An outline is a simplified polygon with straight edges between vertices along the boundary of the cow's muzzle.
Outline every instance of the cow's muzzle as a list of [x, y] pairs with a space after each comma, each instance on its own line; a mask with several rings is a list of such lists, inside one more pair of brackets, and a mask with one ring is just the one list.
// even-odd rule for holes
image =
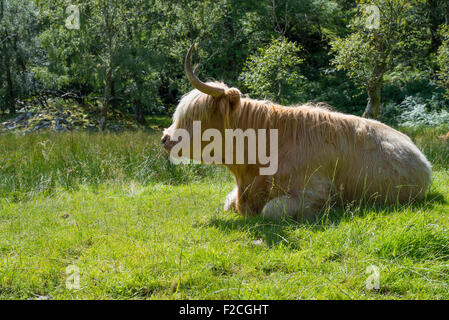
[[176, 143], [176, 142], [171, 140], [169, 133], [168, 135], [164, 130], [164, 132], [161, 139], [161, 144], [162, 146], [166, 151], [170, 151]]

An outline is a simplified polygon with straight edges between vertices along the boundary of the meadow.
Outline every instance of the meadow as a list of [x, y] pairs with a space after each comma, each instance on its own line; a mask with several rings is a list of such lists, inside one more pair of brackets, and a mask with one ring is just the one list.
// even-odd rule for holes
[[[112, 133], [67, 132], [63, 133], [43, 132], [25, 135], [0, 134], [0, 299], [449, 299], [449, 144], [439, 139], [448, 129], [402, 129], [412, 138], [433, 164], [433, 183], [424, 202], [392, 207], [372, 207], [355, 204], [342, 208], [329, 208], [315, 220], [306, 222], [264, 220], [258, 217], [246, 218], [222, 210], [225, 195], [234, 188], [232, 177], [221, 167], [194, 164], [173, 166], [160, 146], [160, 130], [141, 130]], [[379, 271], [379, 289], [367, 289], [366, 284], [373, 266]], [[74, 278], [79, 276], [79, 286], [68, 286]]]

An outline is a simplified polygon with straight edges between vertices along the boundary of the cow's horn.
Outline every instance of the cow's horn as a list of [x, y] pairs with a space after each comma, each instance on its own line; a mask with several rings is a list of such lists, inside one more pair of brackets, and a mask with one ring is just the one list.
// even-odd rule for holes
[[192, 71], [191, 62], [191, 55], [194, 48], [194, 44], [192, 44], [186, 56], [185, 61], [185, 71], [188, 79], [192, 86], [202, 92], [217, 98], [222, 96], [224, 94], [225, 90], [221, 88], [208, 85], [208, 84], [204, 83], [198, 78], [196, 74], [198, 67], [195, 68], [195, 71]]

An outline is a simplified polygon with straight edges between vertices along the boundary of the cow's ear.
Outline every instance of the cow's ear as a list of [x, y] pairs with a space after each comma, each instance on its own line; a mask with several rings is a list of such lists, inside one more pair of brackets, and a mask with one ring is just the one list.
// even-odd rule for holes
[[231, 111], [233, 111], [240, 107], [241, 92], [237, 89], [235, 88], [231, 88], [225, 92], [225, 95], [229, 101], [230, 112]]

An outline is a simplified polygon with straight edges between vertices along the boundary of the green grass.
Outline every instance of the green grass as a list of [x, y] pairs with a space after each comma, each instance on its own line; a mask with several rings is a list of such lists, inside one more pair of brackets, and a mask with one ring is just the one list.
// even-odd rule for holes
[[129, 132], [101, 134], [97, 133], [77, 132], [60, 134], [49, 132], [23, 136], [10, 134], [0, 136], [0, 197], [7, 197], [15, 199], [20, 199], [42, 193], [51, 194], [58, 186], [68, 190], [75, 190], [81, 185], [98, 185], [104, 183], [123, 183], [136, 182], [144, 184], [155, 183], [180, 184], [203, 180], [230, 179], [224, 168], [194, 164], [187, 166], [175, 166], [170, 162], [167, 154], [162, 149], [160, 145], [161, 133], [152, 131], [129, 131]]
[[[351, 299], [449, 299], [449, 146], [436, 138], [441, 132], [428, 129], [407, 132], [426, 153], [434, 165], [433, 184], [426, 201], [419, 204], [389, 208], [350, 206], [344, 209], [336, 209], [314, 221], [303, 223], [289, 221], [275, 222], [255, 217], [246, 219], [222, 210], [224, 197], [233, 188], [232, 179], [223, 169], [199, 165], [172, 166], [159, 145], [160, 132], [140, 131], [117, 134], [49, 133], [24, 136], [0, 135], [0, 299], [31, 299], [49, 295], [55, 299]], [[365, 284], [370, 274], [365, 271], [369, 265], [378, 266], [380, 273], [380, 290], [367, 290]], [[80, 270], [80, 289], [68, 289], [66, 268], [73, 264]]]

